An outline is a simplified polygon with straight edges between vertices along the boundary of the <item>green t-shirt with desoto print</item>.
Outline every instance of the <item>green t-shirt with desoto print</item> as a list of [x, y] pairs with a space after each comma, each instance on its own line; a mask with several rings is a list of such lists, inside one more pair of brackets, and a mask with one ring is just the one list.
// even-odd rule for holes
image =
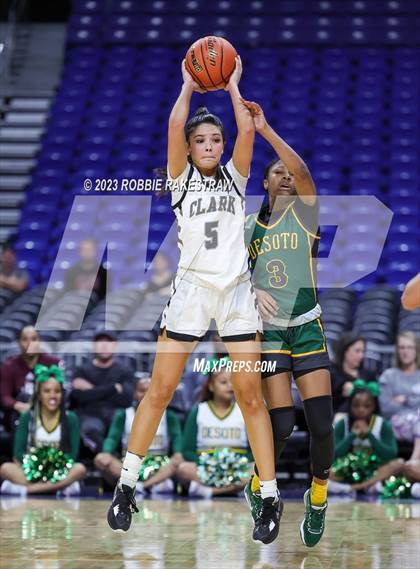
[[266, 290], [277, 302], [279, 308], [276, 318], [287, 319], [294, 318], [312, 310], [318, 303], [316, 285], [316, 260], [320, 238], [318, 223], [318, 205], [308, 206], [297, 198], [281, 212], [272, 214], [266, 205], [261, 208], [260, 212], [247, 216], [245, 226], [245, 239], [253, 272], [253, 282], [256, 288]]

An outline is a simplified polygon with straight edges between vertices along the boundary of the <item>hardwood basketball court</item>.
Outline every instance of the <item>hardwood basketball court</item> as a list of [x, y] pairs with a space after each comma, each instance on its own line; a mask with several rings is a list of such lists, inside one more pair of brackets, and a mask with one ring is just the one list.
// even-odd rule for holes
[[236, 569], [415, 569], [420, 567], [420, 503], [411, 501], [397, 503], [359, 502], [331, 499], [328, 511], [325, 535], [319, 545], [310, 551], [300, 542], [299, 529], [303, 508], [302, 501], [286, 501], [279, 539], [267, 547], [251, 542], [251, 520], [245, 501], [238, 499], [212, 500], [144, 500], [129, 533], [125, 534], [112, 533], [105, 520], [109, 500], [73, 499], [40, 499], [0, 498], [0, 532], [1, 538], [0, 565], [2, 569]]

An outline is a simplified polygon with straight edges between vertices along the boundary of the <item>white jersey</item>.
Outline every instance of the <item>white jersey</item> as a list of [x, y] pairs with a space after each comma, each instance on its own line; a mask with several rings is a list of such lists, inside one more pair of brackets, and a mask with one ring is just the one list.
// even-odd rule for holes
[[[166, 455], [169, 451], [170, 443], [167, 422], [166, 410], [163, 415], [153, 440], [148, 450], [148, 454], [156, 455], [159, 454]], [[125, 422], [125, 426], [122, 441], [122, 447], [126, 450], [128, 443], [128, 439], [132, 426], [136, 410], [133, 406], [125, 410], [126, 417]]]
[[230, 413], [223, 418], [218, 417], [213, 410], [210, 402], [204, 402], [199, 404], [197, 416], [197, 450], [202, 451], [208, 449], [229, 447], [227, 448], [233, 448], [248, 449], [248, 442], [244, 419], [237, 403], [234, 404]]
[[36, 424], [35, 437], [35, 447], [43, 447], [47, 446], [50, 447], [59, 448], [61, 439], [61, 424], [58, 424], [56, 428], [52, 432], [47, 431], [42, 423], [41, 419], [38, 417]]
[[176, 180], [167, 175], [172, 191], [172, 203], [178, 226], [178, 241], [180, 252], [178, 275], [182, 278], [193, 278], [204, 285], [210, 285], [222, 290], [236, 283], [238, 278], [248, 271], [248, 254], [244, 238], [245, 208], [245, 193], [247, 178], [241, 175], [230, 160], [225, 166], [221, 166], [222, 179], [216, 183], [215, 177], [204, 177], [195, 166], [188, 163], [181, 175]]

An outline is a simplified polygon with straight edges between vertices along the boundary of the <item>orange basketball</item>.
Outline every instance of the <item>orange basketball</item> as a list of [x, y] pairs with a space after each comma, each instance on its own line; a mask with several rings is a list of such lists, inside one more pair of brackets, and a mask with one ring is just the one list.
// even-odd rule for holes
[[186, 67], [189, 73], [202, 89], [209, 91], [221, 89], [225, 87], [236, 65], [235, 60], [237, 53], [234, 47], [225, 38], [214, 36], [207, 36], [196, 41], [188, 50], [186, 56]]

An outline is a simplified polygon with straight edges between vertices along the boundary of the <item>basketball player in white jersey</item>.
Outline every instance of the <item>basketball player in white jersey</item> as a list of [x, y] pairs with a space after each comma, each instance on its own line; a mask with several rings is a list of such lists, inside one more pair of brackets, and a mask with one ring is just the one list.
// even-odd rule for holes
[[182, 64], [183, 83], [181, 92], [171, 112], [168, 131], [168, 180], [172, 185], [172, 202], [179, 228], [180, 260], [170, 299], [164, 311], [150, 388], [136, 412], [121, 473], [108, 514], [108, 522], [112, 530], [128, 531], [133, 511], [137, 511], [134, 494], [140, 468], [166, 408], [181, 377], [186, 362], [195, 345], [205, 334], [213, 317], [233, 363], [250, 362], [251, 371], [232, 372], [232, 382], [236, 399], [244, 417], [251, 449], [260, 474], [263, 504], [253, 532], [253, 539], [268, 544], [278, 536], [281, 505], [278, 496], [273, 457], [273, 440], [270, 420], [262, 397], [260, 373], [253, 366], [260, 358], [259, 337], [261, 322], [247, 266], [248, 259], [244, 239], [244, 197], [252, 156], [255, 128], [251, 114], [242, 103], [238, 85], [242, 70], [240, 57], [226, 87], [232, 101], [238, 132], [232, 156], [224, 167], [220, 164], [225, 142], [221, 120], [202, 107], [187, 123], [192, 93], [200, 90]]

